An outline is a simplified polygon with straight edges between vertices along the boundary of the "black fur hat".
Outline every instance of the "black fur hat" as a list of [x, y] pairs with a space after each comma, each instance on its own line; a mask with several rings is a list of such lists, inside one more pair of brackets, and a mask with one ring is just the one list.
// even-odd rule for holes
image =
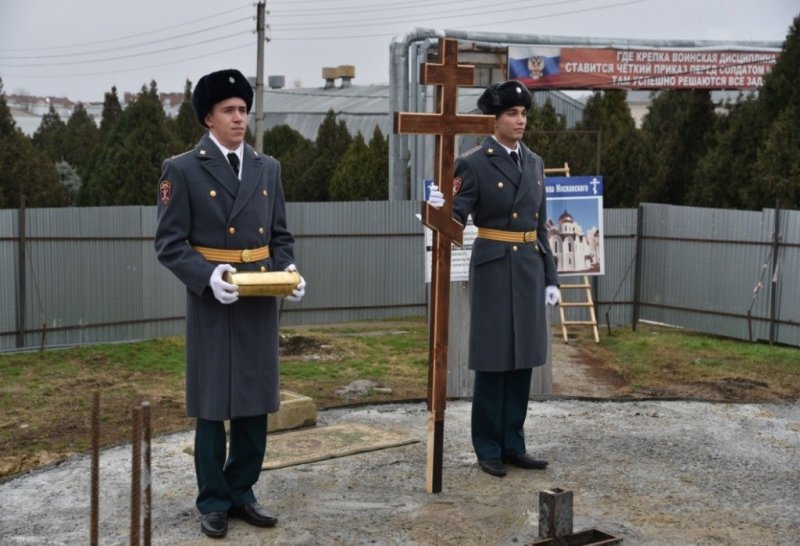
[[227, 69], [208, 74], [200, 78], [196, 85], [192, 95], [192, 102], [193, 108], [201, 125], [206, 126], [205, 119], [216, 103], [232, 97], [239, 97], [245, 101], [249, 114], [253, 101], [253, 91], [249, 82], [240, 71], [233, 69]]
[[526, 110], [530, 109], [532, 103], [531, 96], [527, 88], [523, 84], [516, 80], [507, 80], [509, 81], [494, 83], [489, 85], [479, 98], [477, 102], [478, 107], [483, 114], [494, 115], [496, 116], [508, 109], [518, 106], [523, 106]]

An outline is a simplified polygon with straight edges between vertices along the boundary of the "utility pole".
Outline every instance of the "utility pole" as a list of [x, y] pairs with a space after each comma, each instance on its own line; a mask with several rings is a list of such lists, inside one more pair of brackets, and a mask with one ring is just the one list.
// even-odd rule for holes
[[264, 87], [264, 54], [265, 32], [265, 0], [257, 2], [257, 59], [256, 82], [255, 113], [255, 147], [258, 153], [263, 153], [264, 113], [263, 103]]

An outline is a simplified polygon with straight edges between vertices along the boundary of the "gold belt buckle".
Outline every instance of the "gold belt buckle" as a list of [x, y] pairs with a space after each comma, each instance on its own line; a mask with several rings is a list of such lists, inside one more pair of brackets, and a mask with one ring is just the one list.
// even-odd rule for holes
[[528, 231], [523, 233], [523, 241], [526, 243], [530, 243], [535, 241], [536, 239], [536, 232], [534, 231]]
[[251, 260], [251, 252], [249, 249], [245, 249], [241, 251], [241, 259], [243, 263], [249, 263]]

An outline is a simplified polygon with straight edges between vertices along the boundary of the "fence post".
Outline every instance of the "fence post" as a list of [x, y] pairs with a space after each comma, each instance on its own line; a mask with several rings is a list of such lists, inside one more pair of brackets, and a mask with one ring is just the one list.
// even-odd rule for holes
[[21, 348], [25, 346], [26, 296], [26, 270], [25, 263], [26, 231], [26, 199], [24, 195], [20, 195], [20, 208], [18, 212], [18, 263], [17, 312], [17, 329], [16, 344], [17, 348]]
[[776, 200], [774, 228], [772, 246], [772, 269], [770, 281], [771, 290], [770, 291], [770, 306], [769, 329], [769, 344], [771, 345], [775, 342], [777, 306], [778, 276], [778, 262], [780, 247], [780, 201]]
[[637, 223], [636, 230], [635, 253], [634, 258], [635, 262], [634, 277], [634, 288], [632, 314], [632, 330], [636, 331], [639, 319], [639, 311], [641, 292], [642, 257], [643, 237], [644, 211], [644, 206], [640, 204], [637, 210]]

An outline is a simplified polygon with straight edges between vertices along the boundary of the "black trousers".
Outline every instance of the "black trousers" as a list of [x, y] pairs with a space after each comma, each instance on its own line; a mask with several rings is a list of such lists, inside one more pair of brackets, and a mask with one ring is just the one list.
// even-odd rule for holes
[[505, 372], [475, 372], [471, 421], [471, 429], [473, 446], [478, 459], [496, 459], [509, 455], [525, 453], [524, 425], [527, 413], [532, 369], [523, 369]]
[[252, 487], [259, 478], [266, 448], [267, 426], [267, 415], [250, 416], [230, 420], [230, 445], [226, 457], [226, 435], [223, 421], [197, 420], [194, 450], [195, 469], [199, 490], [196, 505], [201, 513], [220, 511], [226, 511], [233, 506], [239, 506], [256, 501]]

